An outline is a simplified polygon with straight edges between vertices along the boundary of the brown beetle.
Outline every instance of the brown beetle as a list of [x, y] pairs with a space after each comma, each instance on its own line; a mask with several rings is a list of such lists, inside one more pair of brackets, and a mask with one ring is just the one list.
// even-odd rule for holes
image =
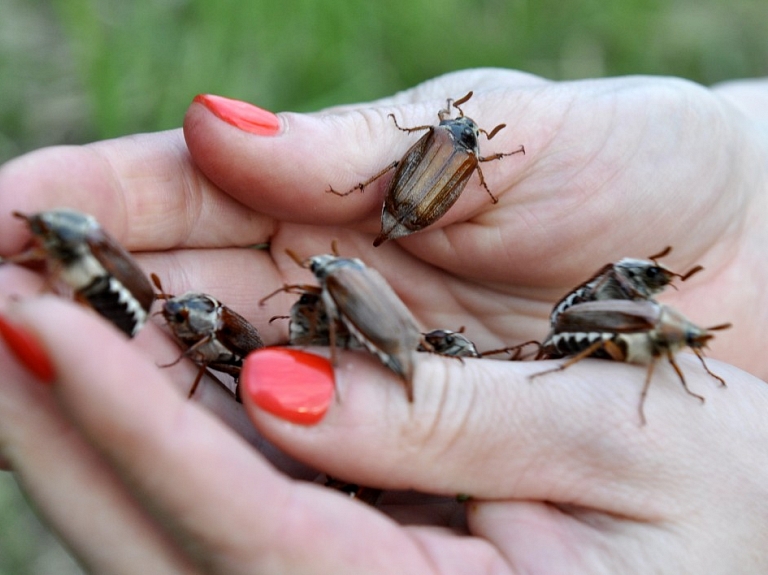
[[185, 350], [175, 361], [162, 367], [168, 367], [177, 363], [184, 357], [188, 357], [200, 366], [200, 370], [188, 394], [191, 398], [207, 368], [231, 375], [237, 382], [244, 359], [250, 352], [265, 346], [257, 330], [247, 320], [230, 308], [211, 296], [203, 293], [189, 292], [177, 297], [167, 295], [163, 291], [158, 277], [152, 273], [153, 281], [161, 293], [158, 297], [164, 300], [161, 312], [175, 338], [184, 346]]
[[[458, 199], [472, 174], [477, 170], [481, 184], [495, 203], [499, 202], [486, 183], [479, 164], [519, 153], [525, 153], [524, 146], [511, 153], [498, 153], [484, 157], [479, 156], [479, 135], [484, 134], [489, 141], [507, 124], [500, 124], [489, 132], [478, 127], [474, 120], [465, 116], [460, 106], [469, 100], [473, 94], [471, 90], [467, 95], [454, 102], [448, 98], [446, 108], [438, 112], [439, 126], [426, 125], [409, 128], [400, 127], [394, 115], [389, 114], [398, 129], [404, 132], [428, 131], [406, 153], [401, 160], [392, 163], [368, 180], [341, 194], [332, 188], [326, 191], [343, 197], [364, 188], [391, 170], [396, 169], [393, 177], [388, 186], [381, 217], [382, 228], [373, 245], [378, 246], [387, 240], [399, 238], [424, 229], [442, 217]], [[458, 110], [459, 116], [451, 119], [451, 106]]]
[[318, 255], [302, 260], [291, 252], [286, 251], [298, 264], [312, 271], [320, 285], [286, 285], [262, 299], [261, 304], [276, 293], [287, 291], [309, 292], [319, 295], [319, 300], [328, 318], [328, 343], [331, 348], [332, 360], [336, 364], [335, 351], [342, 343], [337, 332], [338, 321], [356, 341], [379, 358], [381, 362], [404, 380], [409, 401], [413, 400], [412, 382], [415, 356], [419, 343], [425, 343], [417, 322], [409, 310], [382, 276], [375, 270], [366, 266], [359, 258], [344, 258], [330, 254]]
[[669, 246], [657, 254], [650, 256], [648, 260], [624, 258], [615, 263], [607, 264], [590, 278], [563, 297], [553, 308], [550, 317], [550, 324], [554, 326], [560, 313], [575, 304], [590, 301], [614, 299], [647, 300], [660, 293], [676, 278], [685, 281], [696, 273], [702, 270], [703, 266], [695, 266], [683, 274], [671, 271], [656, 260], [671, 253], [672, 248]]
[[71, 209], [59, 208], [30, 215], [14, 212], [14, 216], [25, 221], [33, 235], [34, 245], [25, 251], [1, 261], [21, 264], [44, 262], [48, 273], [48, 283], [53, 284], [59, 279], [74, 292], [75, 299], [91, 307], [130, 337], [134, 336], [144, 324], [155, 296], [151, 284], [131, 255], [110, 236], [103, 229], [92, 216]]
[[587, 357], [598, 357], [631, 363], [648, 364], [648, 369], [640, 400], [639, 411], [641, 422], [645, 423], [643, 407], [655, 365], [661, 356], [666, 356], [679, 378], [686, 392], [704, 402], [704, 398], [689, 389], [682, 372], [674, 359], [674, 354], [686, 347], [690, 348], [700, 360], [706, 372], [725, 386], [725, 381], [719, 376], [710, 371], [704, 360], [702, 350], [713, 336], [711, 332], [728, 328], [732, 324], [723, 324], [704, 329], [697, 326], [674, 309], [650, 300], [641, 301], [625, 300], [603, 300], [575, 304], [559, 314], [552, 332], [543, 344], [543, 359], [572, 356], [558, 367], [530, 375], [531, 379], [549, 373], [562, 370]]

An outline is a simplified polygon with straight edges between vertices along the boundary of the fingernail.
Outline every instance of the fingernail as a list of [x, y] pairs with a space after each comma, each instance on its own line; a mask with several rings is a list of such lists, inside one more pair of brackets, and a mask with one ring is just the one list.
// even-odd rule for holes
[[22, 365], [42, 382], [51, 383], [54, 378], [54, 370], [53, 365], [46, 351], [36, 338], [24, 328], [11, 322], [0, 314], [0, 336], [5, 343], [7, 347]]
[[320, 421], [327, 411], [332, 399], [334, 390], [334, 374], [332, 366], [326, 358], [298, 350], [282, 348], [264, 348], [250, 354], [245, 360], [240, 379], [240, 384], [258, 407], [265, 411], [292, 423], [311, 425]]
[[222, 120], [242, 130], [253, 134], [269, 136], [277, 134], [280, 130], [280, 123], [278, 117], [273, 113], [246, 102], [208, 94], [200, 94], [195, 97], [193, 101], [204, 105], [215, 115]]

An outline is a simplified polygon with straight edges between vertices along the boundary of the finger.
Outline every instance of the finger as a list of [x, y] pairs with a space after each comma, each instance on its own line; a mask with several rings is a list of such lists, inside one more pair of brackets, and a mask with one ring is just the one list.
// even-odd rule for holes
[[58, 408], [48, 390], [42, 387], [25, 371], [20, 369], [4, 347], [0, 352], [4, 373], [0, 386], [0, 449], [5, 460], [28, 498], [34, 502], [36, 510], [65, 543], [88, 571], [96, 573], [120, 573], [119, 565], [133, 565], [136, 570], [157, 573], [173, 573], [186, 572], [192, 567], [176, 546], [130, 494], [121, 481]]
[[[214, 418], [170, 388], [155, 366], [90, 314], [51, 297], [20, 305], [18, 318], [36, 334], [51, 355], [57, 376], [53, 389], [58, 402], [134, 494], [196, 563], [209, 572], [245, 573], [262, 572], [382, 572], [428, 572], [430, 561], [416, 540], [384, 516], [341, 495], [315, 485], [292, 482], [275, 471], [258, 454]], [[85, 336], [69, 339], [43, 318], [53, 315]], [[99, 360], [79, 362], [74, 359], [88, 350], [96, 339], [99, 343]]]
[[87, 145], [47, 148], [17, 158], [0, 167], [0, 253], [17, 253], [28, 240], [29, 234], [22, 222], [11, 217], [12, 210], [28, 213], [59, 207], [69, 207], [92, 214], [113, 235], [130, 250], [161, 249], [182, 246], [229, 246], [248, 245], [265, 241], [271, 233], [271, 221], [245, 210], [230, 196], [215, 188], [191, 162], [180, 130], [127, 137]]
[[[194, 394], [193, 401], [204, 406], [243, 438], [259, 450], [277, 468], [294, 477], [314, 477], [316, 472], [279, 452], [254, 429], [241, 405], [234, 401], [235, 383], [229, 376], [219, 373], [215, 374], [208, 370], [201, 380]], [[200, 366], [183, 355], [183, 349], [172, 335], [163, 318], [157, 313], [153, 313], [150, 320], [129, 344], [144, 352], [163, 373], [186, 398], [200, 373]], [[42, 278], [26, 269], [10, 266], [0, 272], [0, 293], [11, 294], [10, 298], [2, 297], [4, 304], [17, 304], [23, 296], [40, 293], [43, 283]], [[280, 325], [264, 336], [286, 338], [280, 332]], [[98, 352], [92, 351], [88, 356], [81, 356], [81, 361], [85, 362], [97, 356]], [[244, 250], [231, 250], [233, 254], [248, 253]], [[147, 256], [149, 262], [155, 261], [158, 256]], [[251, 305], [244, 313], [251, 312], [254, 308], [252, 300]], [[98, 320], [113, 329], [102, 317]], [[214, 262], [211, 267], [214, 272], [217, 268]], [[77, 333], [70, 326], [70, 334]], [[256, 306], [257, 313], [262, 310]], [[182, 255], [181, 262], [186, 261]], [[210, 260], [216, 262], [216, 257]]]
[[[682, 353], [678, 360], [693, 390], [707, 397], [704, 405], [684, 392], [671, 366], [657, 365], [644, 408], [647, 424], [640, 423], [638, 409], [645, 367], [588, 359], [561, 373], [553, 373], [530, 380], [528, 376], [554, 366], [550, 363], [485, 360], [455, 360], [420, 354], [416, 374], [414, 403], [408, 403], [401, 383], [375, 360], [362, 353], [342, 353], [335, 372], [339, 397], [319, 424], [313, 426], [289, 425], [259, 407], [258, 393], [264, 384], [249, 366], [259, 361], [259, 351], [248, 359], [242, 383], [248, 408], [259, 429], [282, 449], [343, 479], [382, 488], [410, 489], [439, 494], [468, 494], [479, 499], [521, 499], [561, 501], [626, 516], [641, 516], [650, 520], [707, 500], [709, 486], [691, 485], [690, 477], [707, 472], [712, 460], [732, 463], [738, 477], [758, 489], [733, 451], [733, 442], [746, 441], [738, 417], [755, 417], [768, 403], [765, 385], [737, 369], [713, 362], [710, 367], [730, 384], [727, 388], [702, 371], [697, 359]], [[728, 431], [714, 437], [708, 432], [714, 419]], [[684, 499], [679, 493], [701, 490], [701, 498]], [[751, 449], [751, 456], [762, 460], [766, 457]], [[702, 437], [706, 437], [706, 454], [702, 452]], [[290, 382], [290, 370], [281, 376]], [[733, 409], [742, 412], [735, 420]]]

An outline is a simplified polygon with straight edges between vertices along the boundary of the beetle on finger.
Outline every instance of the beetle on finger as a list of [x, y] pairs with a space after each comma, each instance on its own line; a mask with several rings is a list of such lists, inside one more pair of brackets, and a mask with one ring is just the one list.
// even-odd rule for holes
[[50, 286], [60, 281], [72, 291], [76, 300], [90, 307], [130, 337], [135, 336], [144, 324], [155, 296], [149, 280], [130, 254], [111, 236], [106, 232], [93, 216], [67, 208], [58, 208], [32, 214], [12, 213], [16, 217], [25, 221], [33, 237], [33, 245], [23, 252], [3, 259], [1, 263], [33, 264], [43, 262], [47, 269], [46, 283]]
[[[473, 173], [477, 171], [481, 185], [494, 203], [498, 201], [486, 184], [480, 164], [520, 153], [525, 154], [524, 145], [512, 152], [480, 156], [479, 143], [480, 133], [490, 140], [507, 124], [500, 124], [489, 132], [479, 127], [475, 121], [465, 115], [461, 107], [474, 95], [472, 91], [457, 101], [448, 99], [446, 108], [438, 111], [439, 125], [425, 125], [408, 128], [401, 127], [393, 114], [389, 114], [398, 130], [408, 133], [426, 131], [424, 135], [411, 147], [399, 161], [393, 162], [371, 178], [342, 193], [331, 188], [327, 191], [343, 197], [364, 188], [393, 169], [395, 173], [387, 188], [381, 216], [381, 231], [372, 244], [377, 247], [388, 240], [404, 237], [432, 225], [448, 211], [458, 199]], [[459, 117], [451, 118], [451, 107], [459, 111]]]

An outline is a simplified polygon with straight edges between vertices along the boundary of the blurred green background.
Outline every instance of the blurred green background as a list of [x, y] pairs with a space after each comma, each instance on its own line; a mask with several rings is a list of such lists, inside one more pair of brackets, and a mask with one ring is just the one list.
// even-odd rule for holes
[[[385, 2], [329, 0], [132, 0], [0, 0], [0, 162], [42, 145], [81, 143], [136, 132], [178, 127], [194, 94], [209, 92], [247, 100], [271, 110], [311, 111], [329, 105], [379, 98], [454, 69], [483, 66], [518, 68], [553, 80], [628, 74], [678, 75], [704, 84], [768, 74], [768, 2], [764, 0], [579, 0], [389, 0]], [[0, 474], [0, 575], [80, 573], [79, 569], [31, 514], [9, 474]]]

